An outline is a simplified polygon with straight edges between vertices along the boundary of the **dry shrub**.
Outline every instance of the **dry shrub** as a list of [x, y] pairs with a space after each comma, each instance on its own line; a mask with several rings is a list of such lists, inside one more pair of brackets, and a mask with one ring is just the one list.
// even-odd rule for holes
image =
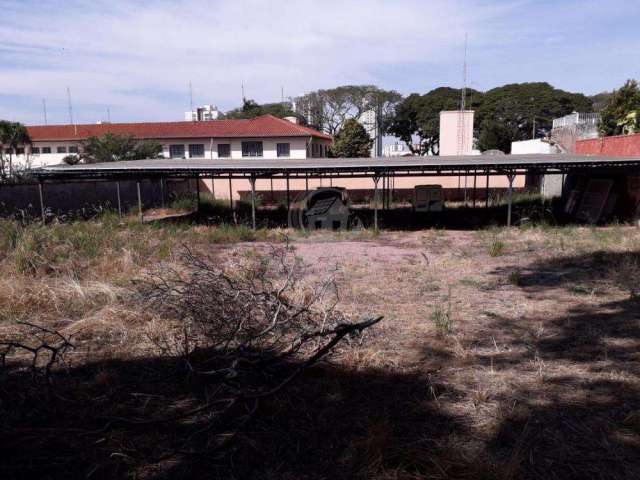
[[[283, 246], [271, 246], [269, 254], [235, 257], [225, 265], [219, 259], [195, 254], [185, 246], [178, 267], [162, 265], [139, 281], [138, 289], [142, 303], [147, 311], [155, 311], [158, 316], [149, 332], [150, 338], [164, 355], [183, 357], [191, 375], [206, 382], [207, 404], [185, 413], [183, 418], [207, 418], [206, 444], [210, 446], [209, 453], [225, 446], [256, 411], [259, 400], [278, 393], [301, 372], [327, 355], [342, 341], [362, 332], [379, 321], [381, 317], [352, 324], [336, 307], [338, 301], [337, 288], [332, 274], [314, 283], [308, 280], [305, 266], [293, 254], [293, 250], [286, 241]], [[197, 448], [192, 444], [184, 448]]]

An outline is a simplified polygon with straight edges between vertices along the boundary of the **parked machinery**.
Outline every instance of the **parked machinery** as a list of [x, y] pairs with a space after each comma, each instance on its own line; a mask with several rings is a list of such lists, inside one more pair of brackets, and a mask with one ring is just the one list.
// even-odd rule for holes
[[308, 229], [324, 229], [341, 230], [361, 227], [361, 223], [357, 217], [352, 214], [346, 189], [335, 187], [320, 187], [315, 190], [300, 194], [289, 210], [289, 228]]
[[414, 187], [413, 200], [414, 211], [419, 212], [441, 212], [444, 207], [444, 193], [441, 185], [419, 185]]

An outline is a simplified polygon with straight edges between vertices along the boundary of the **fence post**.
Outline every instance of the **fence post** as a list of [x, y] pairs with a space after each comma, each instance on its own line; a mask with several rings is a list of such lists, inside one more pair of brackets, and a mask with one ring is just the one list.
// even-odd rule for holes
[[116, 180], [117, 205], [118, 209], [118, 213], [119, 217], [122, 217], [121, 195], [120, 188], [120, 182]]
[[47, 221], [46, 220], [43, 195], [43, 185], [42, 181], [39, 181], [38, 186], [40, 204], [41, 212], [41, 216], [42, 222], [43, 224]]
[[140, 223], [143, 223], [144, 220], [142, 206], [141, 186], [139, 180], [136, 181], [137, 188], [138, 206]]

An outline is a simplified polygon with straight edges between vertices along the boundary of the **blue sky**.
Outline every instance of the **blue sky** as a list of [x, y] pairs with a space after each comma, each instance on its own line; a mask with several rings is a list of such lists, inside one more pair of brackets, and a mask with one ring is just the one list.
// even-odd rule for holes
[[248, 97], [263, 102], [279, 100], [283, 86], [286, 97], [343, 84], [373, 84], [407, 93], [427, 91], [442, 85], [461, 86], [464, 37], [468, 34], [470, 86], [484, 90], [511, 82], [546, 81], [560, 88], [591, 94], [615, 88], [629, 78], [640, 78], [640, 1], [498, 0], [236, 0], [139, 1], [131, 0], [0, 0], [0, 117], [30, 124], [43, 123], [42, 98], [46, 99], [49, 123], [68, 123], [66, 86], [71, 87], [74, 121], [91, 123], [105, 119], [109, 108], [112, 121], [181, 120], [189, 105], [189, 80], [193, 86], [194, 104], [213, 103], [223, 110], [239, 106], [242, 81]]

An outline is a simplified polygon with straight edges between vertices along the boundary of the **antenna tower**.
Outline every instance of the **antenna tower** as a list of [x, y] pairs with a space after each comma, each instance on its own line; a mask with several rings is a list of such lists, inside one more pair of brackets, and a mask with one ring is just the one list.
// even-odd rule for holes
[[47, 125], [47, 112], [46, 105], [46, 101], [44, 98], [42, 99], [43, 109], [44, 125]]
[[467, 61], [467, 36], [465, 33], [464, 61], [463, 64], [463, 85], [461, 91], [461, 95], [460, 110], [458, 115], [457, 130], [457, 154], [462, 156], [465, 152], [465, 126], [466, 95], [468, 78]]
[[73, 117], [73, 113], [70, 88], [71, 87], [67, 86], [67, 92], [68, 108], [70, 124], [74, 126], [74, 134], [77, 135], [77, 127], [74, 122]]

